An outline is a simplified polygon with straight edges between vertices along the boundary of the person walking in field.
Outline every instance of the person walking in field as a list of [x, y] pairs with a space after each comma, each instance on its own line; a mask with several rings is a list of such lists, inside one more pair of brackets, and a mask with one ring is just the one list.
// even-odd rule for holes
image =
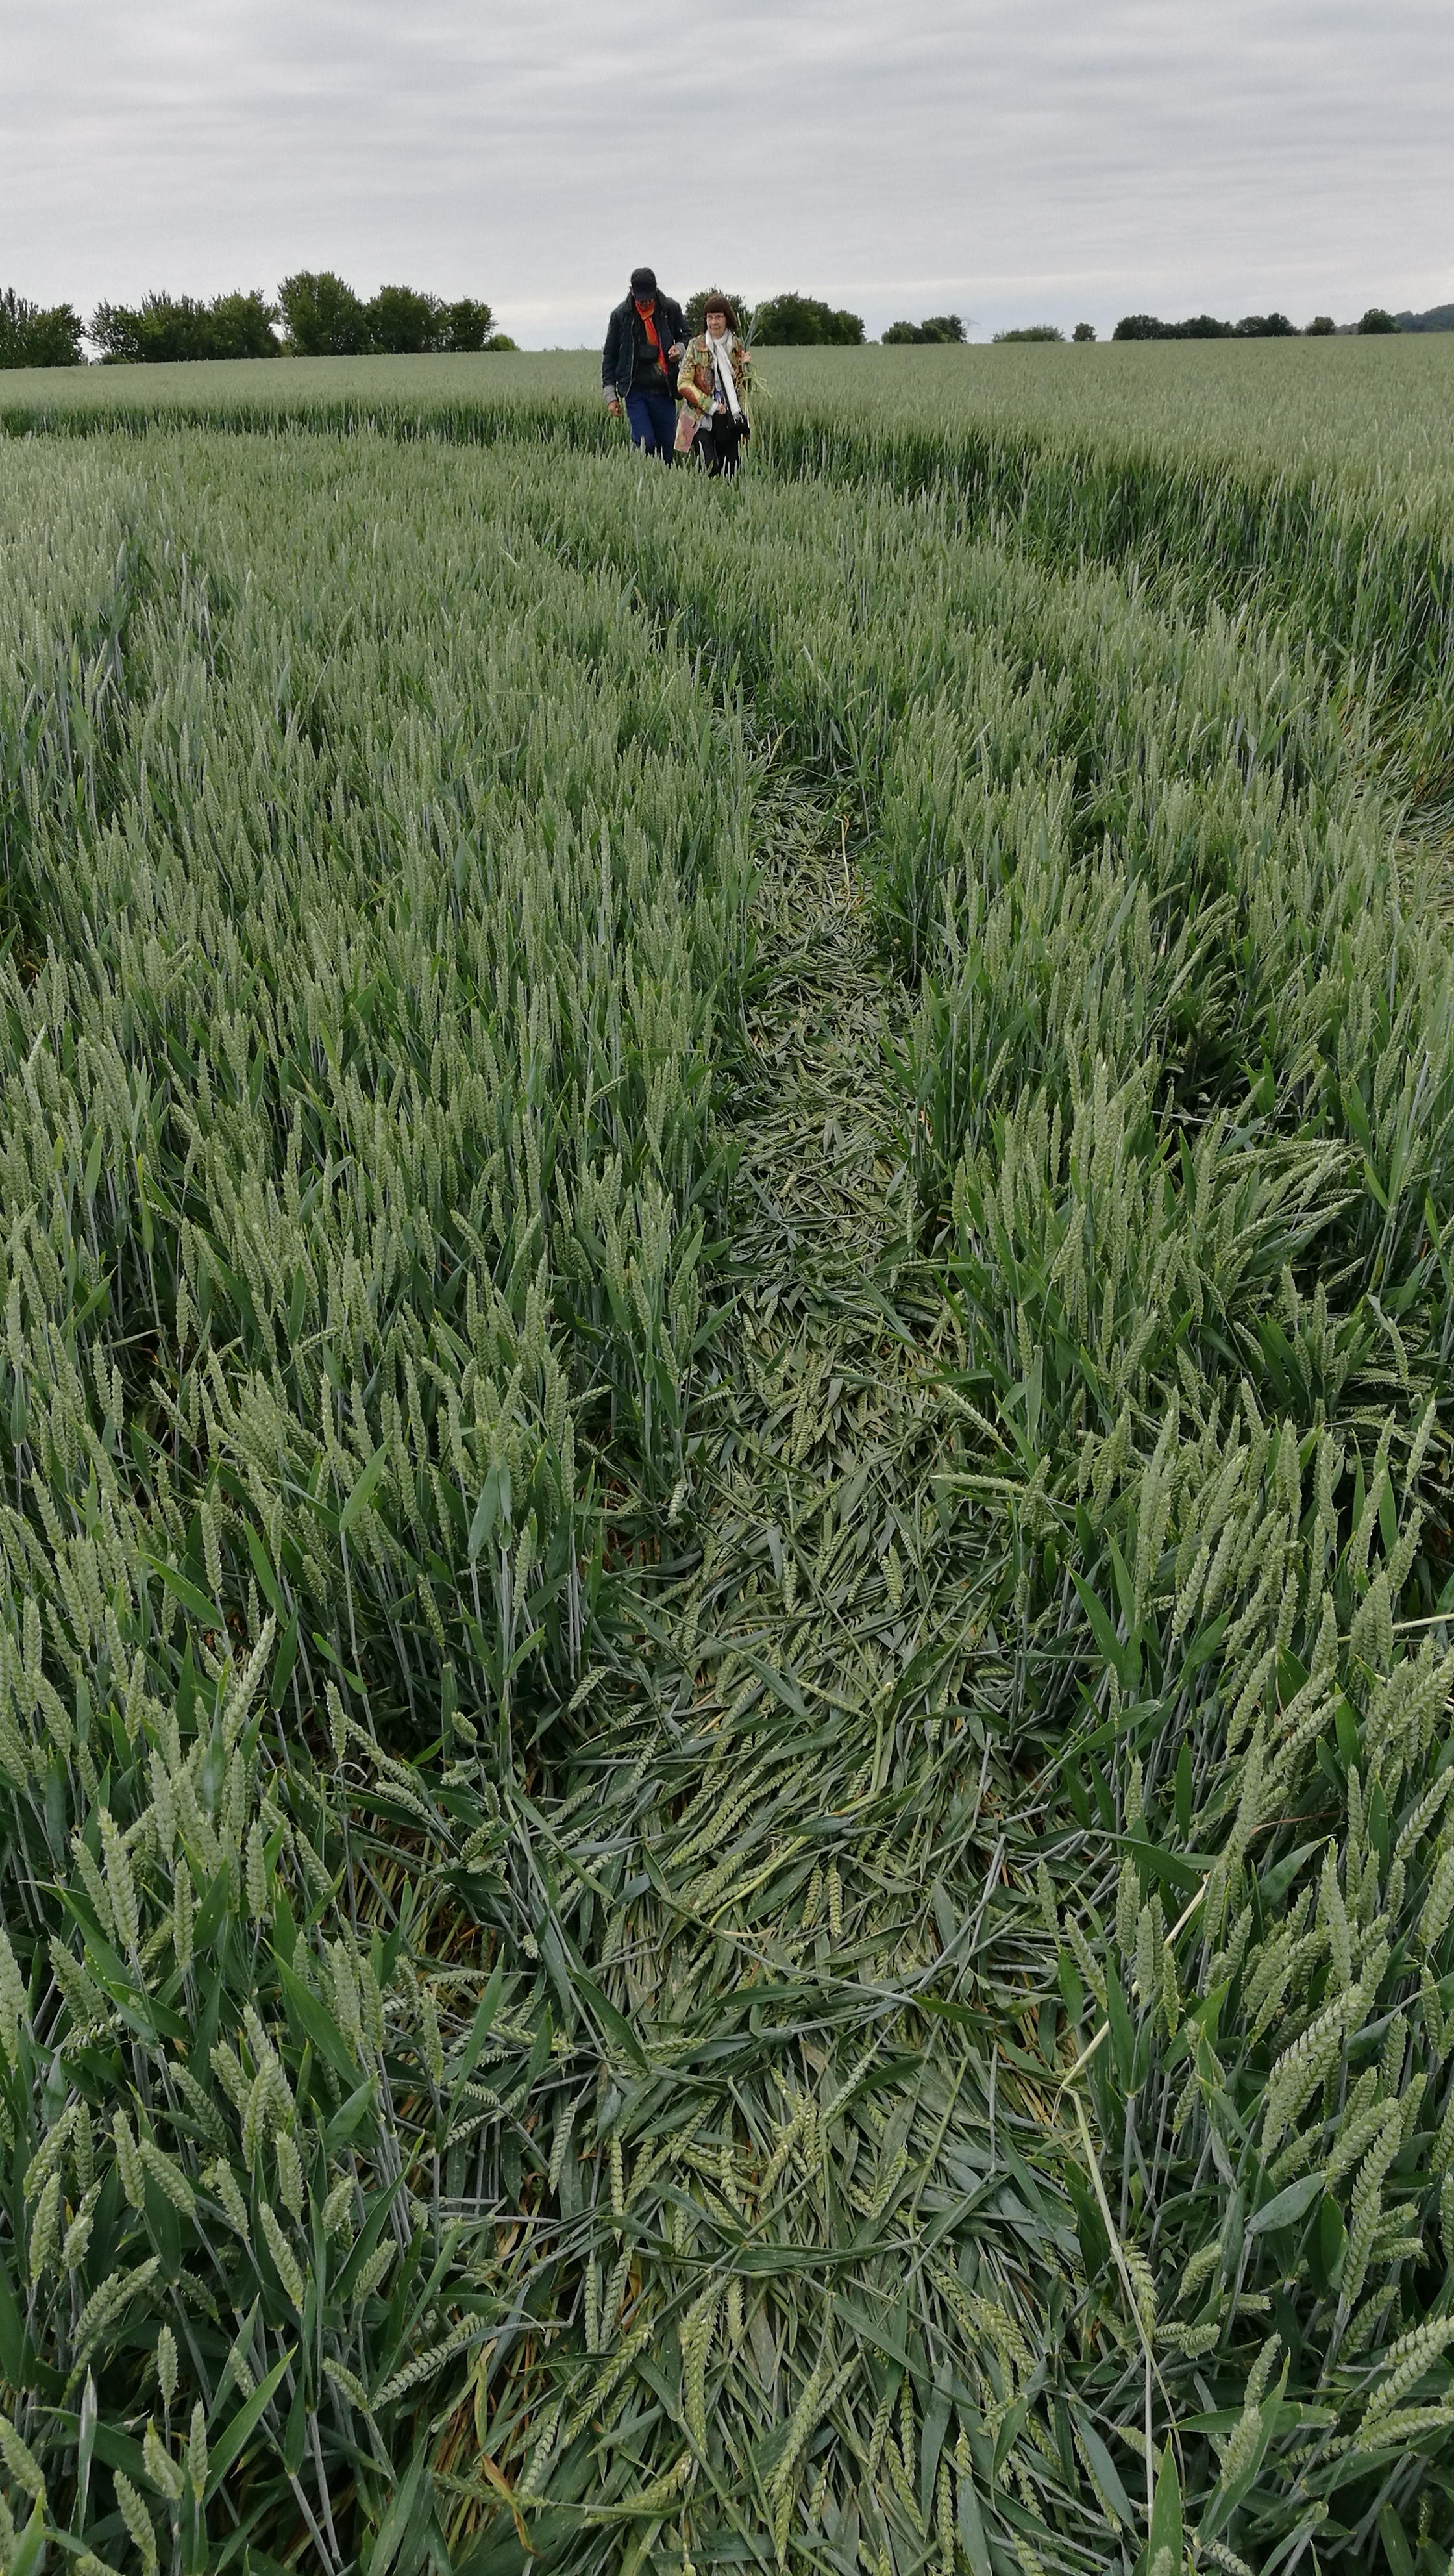
[[690, 341], [680, 361], [677, 386], [683, 402], [675, 441], [680, 454], [695, 447], [709, 474], [732, 476], [737, 470], [741, 440], [751, 435], [747, 401], [751, 380], [751, 359], [737, 332], [736, 314], [725, 296], [712, 296], [705, 305], [703, 331]]
[[688, 334], [681, 306], [659, 292], [654, 270], [645, 266], [632, 271], [630, 293], [610, 315], [603, 351], [602, 386], [609, 414], [618, 418], [624, 406], [636, 447], [672, 462], [676, 421], [676, 365], [682, 358]]

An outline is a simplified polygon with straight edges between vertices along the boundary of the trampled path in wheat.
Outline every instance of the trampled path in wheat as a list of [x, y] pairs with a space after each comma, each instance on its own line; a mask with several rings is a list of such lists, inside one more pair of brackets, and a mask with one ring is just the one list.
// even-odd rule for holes
[[[824, 2565], [855, 2566], [860, 2539], [882, 2552], [881, 2489], [920, 2531], [945, 2510], [938, 2458], [965, 2363], [964, 2300], [986, 2296], [1014, 2338], [1028, 2246], [1048, 2219], [1014, 2138], [1043, 2131], [1045, 2100], [1000, 2063], [1000, 2031], [1014, 2050], [1023, 1997], [997, 1988], [975, 1948], [1003, 1851], [983, 1711], [1004, 1688], [999, 1642], [976, 1609], [985, 1568], [934, 1505], [936, 1481], [953, 1468], [958, 1415], [945, 1387], [947, 1308], [907, 1249], [907, 1183], [885, 1063], [900, 991], [883, 965], [859, 879], [830, 816], [802, 811], [763, 863], [756, 904], [759, 950], [722, 1115], [735, 1152], [722, 1270], [735, 1306], [677, 1520], [684, 1546], [643, 1584], [639, 1676], [644, 1698], [599, 1747], [643, 1782], [636, 1829], [647, 1866], [604, 1942], [652, 2068], [626, 2087], [622, 2118], [644, 2159], [717, 2172], [734, 2216], [637, 2222], [635, 2241], [662, 2287], [684, 2257], [682, 2344], [690, 2387], [692, 2334], [719, 2319], [712, 2448], [760, 2460], [755, 2510], [724, 2493], [721, 2544], [802, 2510]], [[955, 2267], [934, 2250], [952, 2213], [974, 2241]], [[916, 2466], [914, 2393], [935, 2382]], [[884, 2450], [890, 2399], [900, 2420], [894, 2488]], [[976, 1660], [983, 1694], [977, 1715], [962, 1682]]]
[[[764, 859], [756, 902], [759, 948], [723, 1108], [731, 1177], [722, 1202], [723, 1282], [734, 1309], [711, 1385], [704, 1389], [686, 1518], [695, 1521], [702, 1563], [694, 1581], [669, 1583], [666, 1655], [729, 1707], [720, 1664], [747, 1645], [768, 1673], [767, 1698], [792, 1715], [813, 1703], [846, 1712], [888, 1701], [925, 1628], [909, 1577], [920, 1550], [918, 1466], [943, 1429], [938, 1367], [946, 1318], [941, 1290], [929, 1286], [906, 1237], [911, 1188], [902, 1153], [902, 1109], [885, 1077], [885, 1048], [904, 996], [884, 967], [863, 882], [829, 817], [810, 814]], [[877, 1788], [888, 1779], [884, 1761], [872, 1767]]]
[[731, 1219], [729, 1266], [739, 1281], [739, 1350], [758, 1392], [759, 1420], [735, 1431], [757, 1430], [763, 1469], [778, 1471], [788, 1512], [810, 1500], [814, 1480], [809, 1461], [849, 1474], [871, 1454], [878, 1421], [869, 1422], [869, 1387], [849, 1384], [898, 1333], [877, 1277], [892, 1241], [905, 1174], [896, 1150], [897, 1112], [881, 1076], [888, 998], [883, 970], [874, 952], [864, 892], [845, 857], [794, 855], [763, 882], [764, 977], [745, 1019], [743, 1065], [732, 1106], [740, 1154]]

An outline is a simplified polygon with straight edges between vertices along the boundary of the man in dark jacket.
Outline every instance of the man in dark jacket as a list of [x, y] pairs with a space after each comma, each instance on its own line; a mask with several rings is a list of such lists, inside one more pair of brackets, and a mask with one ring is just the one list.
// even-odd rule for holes
[[672, 461], [676, 420], [676, 370], [688, 337], [681, 305], [659, 292], [654, 271], [645, 266], [632, 271], [630, 295], [611, 313], [603, 350], [602, 383], [608, 411], [617, 418], [624, 404], [634, 443], [645, 452]]

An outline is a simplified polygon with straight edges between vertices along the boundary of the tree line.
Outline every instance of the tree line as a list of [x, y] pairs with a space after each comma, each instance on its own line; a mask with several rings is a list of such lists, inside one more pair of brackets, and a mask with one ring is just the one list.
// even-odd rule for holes
[[[88, 339], [109, 364], [171, 363], [210, 359], [458, 353], [513, 350], [517, 343], [493, 327], [492, 307], [481, 298], [449, 300], [402, 285], [386, 285], [366, 302], [335, 272], [301, 271], [283, 280], [274, 299], [258, 288], [204, 299], [156, 291], [133, 306], [102, 301], [87, 322], [68, 303], [45, 309], [8, 290], [0, 297], [0, 369], [84, 365]], [[787, 292], [753, 306], [745, 297], [730, 297], [742, 325], [758, 345], [857, 346], [867, 339], [863, 317], [806, 294]], [[965, 330], [957, 315], [892, 326], [890, 339], [963, 340]], [[701, 330], [706, 299], [720, 290], [703, 288], [684, 307], [692, 329]]]
[[[0, 368], [60, 367], [85, 364], [87, 339], [110, 365], [288, 356], [350, 356], [508, 351], [517, 343], [495, 328], [491, 305], [480, 298], [447, 299], [403, 285], [386, 285], [366, 301], [337, 273], [300, 271], [282, 281], [273, 299], [260, 289], [220, 294], [210, 300], [155, 291], [134, 305], [100, 301], [88, 322], [68, 303], [45, 309], [8, 289], [0, 298]], [[753, 306], [743, 297], [730, 298], [744, 328], [759, 345], [861, 346], [866, 338], [864, 318], [808, 295], [789, 291]], [[957, 316], [895, 326], [892, 337], [939, 339], [965, 337]], [[704, 304], [714, 288], [698, 290], [684, 309], [694, 331], [702, 329]]]
[[[994, 346], [1009, 343], [1064, 343], [1066, 335], [1057, 325], [1039, 324], [1003, 330], [992, 335]], [[1094, 326], [1082, 320], [1075, 325], [1071, 337], [1074, 343], [1094, 343], [1097, 336]]]
[[[1303, 332], [1283, 313], [1275, 312], [1265, 315], [1249, 315], [1234, 323], [1203, 314], [1172, 324], [1147, 314], [1124, 316], [1117, 324], [1112, 335], [1114, 340], [1262, 338], [1283, 338], [1291, 336], [1333, 336], [1339, 329], [1330, 315], [1316, 315]], [[1395, 334], [1405, 327], [1421, 327], [1411, 316], [1407, 325], [1383, 308], [1369, 308], [1353, 329], [1359, 335]]]
[[101, 301], [88, 323], [67, 303], [44, 309], [9, 290], [0, 295], [0, 367], [55, 367], [85, 364], [84, 339], [100, 350], [103, 364], [170, 363], [209, 359], [452, 353], [515, 349], [515, 341], [494, 329], [492, 307], [480, 298], [447, 299], [403, 285], [385, 285], [367, 302], [334, 272], [301, 271], [283, 280], [274, 300], [261, 290], [229, 292], [208, 300], [162, 292], [147, 294], [134, 306]]
[[[403, 285], [385, 285], [366, 301], [337, 273], [300, 271], [282, 281], [274, 299], [259, 289], [220, 294], [210, 300], [152, 292], [134, 307], [102, 301], [86, 323], [68, 302], [44, 309], [8, 288], [0, 293], [0, 368], [50, 368], [86, 364], [86, 339], [112, 364], [161, 363], [208, 359], [462, 353], [513, 350], [517, 343], [494, 327], [490, 303], [472, 296], [450, 300]], [[863, 346], [867, 337], [863, 316], [794, 290], [758, 302], [731, 296], [741, 327], [757, 346]], [[1287, 315], [1275, 312], [1230, 322], [1203, 313], [1174, 323], [1144, 313], [1125, 316], [1114, 326], [1114, 341], [1300, 337]], [[883, 345], [962, 345], [967, 337], [964, 319], [953, 313], [891, 323], [882, 334]], [[1453, 305], [1418, 314], [1370, 308], [1353, 328], [1359, 335], [1454, 328]], [[1062, 342], [1066, 335], [1053, 324], [1038, 324], [996, 333], [996, 342]], [[684, 307], [691, 329], [699, 332], [710, 288], [697, 291]], [[1307, 324], [1304, 336], [1331, 336], [1339, 326], [1322, 314]], [[1094, 326], [1081, 321], [1070, 335], [1075, 342], [1095, 341]]]

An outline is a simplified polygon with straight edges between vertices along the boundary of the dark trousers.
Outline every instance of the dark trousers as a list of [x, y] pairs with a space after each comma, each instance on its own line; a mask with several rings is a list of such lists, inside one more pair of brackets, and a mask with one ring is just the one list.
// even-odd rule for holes
[[669, 391], [632, 388], [624, 400], [634, 444], [648, 454], [659, 454], [669, 463], [673, 455], [676, 421], [676, 404]]
[[732, 476], [737, 470], [744, 426], [730, 413], [717, 412], [701, 423], [694, 441], [708, 474]]

